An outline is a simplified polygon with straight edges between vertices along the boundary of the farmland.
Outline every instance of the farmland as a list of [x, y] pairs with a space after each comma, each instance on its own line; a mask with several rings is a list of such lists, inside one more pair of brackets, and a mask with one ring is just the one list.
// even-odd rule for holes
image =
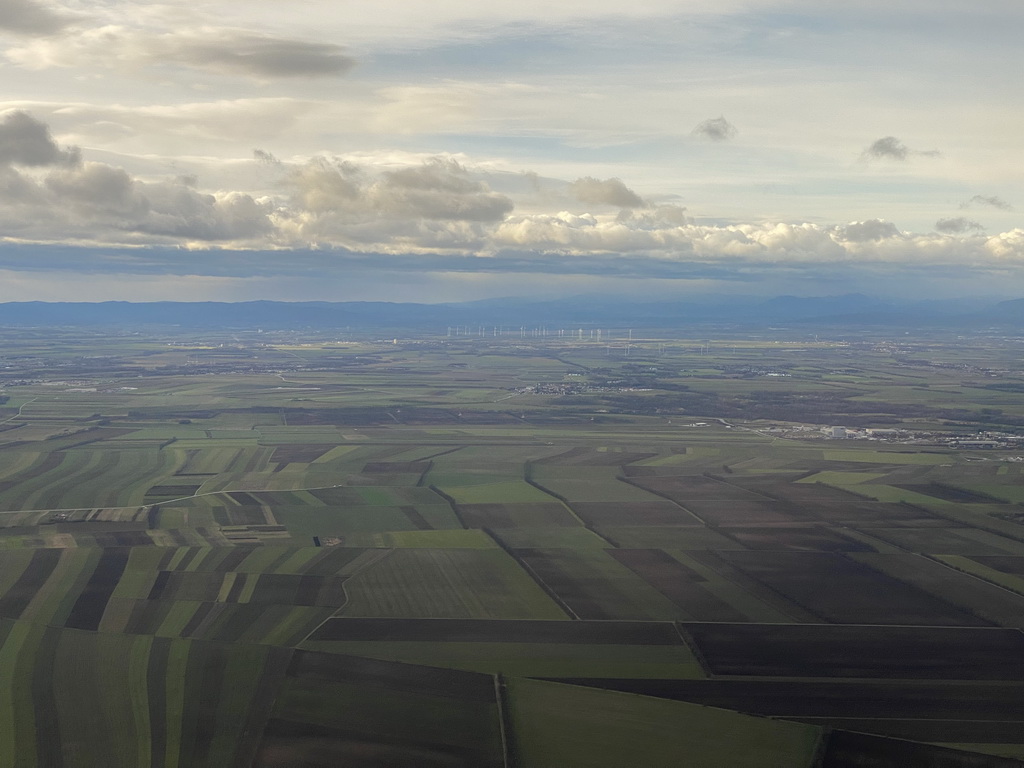
[[[721, 331], [710, 354], [694, 339], [634, 339], [631, 347], [564, 339], [366, 333], [210, 331], [193, 337], [178, 329], [149, 329], [112, 337], [83, 330], [0, 329], [0, 680], [0, 766], [549, 766], [1003, 766], [1024, 761], [1024, 480], [1014, 436], [1024, 425], [1017, 386], [1024, 387], [1019, 339], [980, 334], [969, 347], [935, 333], [853, 341]], [[833, 439], [820, 426], [902, 431], [900, 435], [868, 440]], [[950, 434], [970, 442], [981, 430], [996, 447], [954, 446]]]

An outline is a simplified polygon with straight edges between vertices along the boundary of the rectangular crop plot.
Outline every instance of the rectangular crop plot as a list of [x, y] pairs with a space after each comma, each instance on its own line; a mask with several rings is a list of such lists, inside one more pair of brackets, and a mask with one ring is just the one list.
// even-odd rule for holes
[[637, 485], [656, 494], [669, 498], [685, 506], [689, 501], [702, 499], [711, 500], [766, 500], [759, 494], [731, 484], [702, 476], [672, 476], [668, 477], [634, 477], [631, 481]]
[[601, 466], [620, 466], [655, 457], [657, 453], [648, 453], [617, 451], [599, 451], [593, 448], [585, 447], [575, 447], [563, 453], [540, 459], [535, 463], [543, 464], [574, 466], [578, 465]]
[[[830, 734], [827, 749], [824, 754], [822, 768], [858, 768], [862, 766], [940, 766], [944, 768], [1014, 768], [1020, 765], [1019, 760], [944, 748], [934, 744], [925, 744], [886, 738], [859, 733], [837, 730]], [[954, 732], [947, 735], [956, 739]], [[940, 738], [939, 732], [931, 735]]]
[[328, 451], [332, 449], [332, 445], [314, 444], [286, 444], [275, 446], [270, 459], [272, 463], [282, 464], [295, 463], [311, 463]]
[[574, 678], [572, 683], [743, 711], [753, 714], [794, 719], [813, 718], [925, 719], [943, 721], [966, 719], [977, 721], [1017, 721], [1024, 730], [1024, 685], [999, 682], [950, 683], [936, 680], [876, 681], [824, 681], [653, 679], [598, 679]]
[[725, 561], [826, 621], [844, 624], [897, 624], [958, 626], [985, 626], [986, 622], [932, 595], [838, 554], [809, 552], [722, 551], [718, 554]]
[[754, 550], [781, 550], [835, 552], [872, 552], [872, 548], [862, 542], [847, 537], [838, 532], [823, 526], [813, 525], [797, 527], [733, 527], [729, 529], [729, 535], [748, 548]]
[[666, 622], [618, 621], [514, 621], [459, 619], [390, 619], [334, 618], [326, 622], [310, 637], [309, 641], [392, 641], [605, 644], [622, 645], [678, 645], [684, 643], [672, 623]]
[[500, 719], [494, 682], [490, 675], [446, 669], [437, 669], [393, 662], [299, 651], [295, 655], [265, 731], [253, 768], [281, 768], [286, 765], [326, 768], [338, 766], [416, 766], [420, 768], [499, 768], [503, 763]]
[[728, 622], [744, 620], [744, 615], [720, 598], [702, 587], [701, 582], [707, 581], [704, 577], [659, 549], [612, 549], [608, 554], [638, 575], [683, 610], [690, 619], [701, 621], [721, 621]]
[[553, 501], [549, 503], [544, 502], [521, 504], [486, 503], [482, 504], [458, 504], [460, 516], [467, 528], [507, 528], [530, 527], [575, 527], [581, 524], [562, 504]]
[[978, 492], [940, 483], [928, 483], [924, 484], [895, 484], [896, 487], [922, 494], [943, 500], [958, 503], [1001, 503], [1000, 499]]
[[345, 615], [366, 617], [481, 618], [506, 619], [561, 619], [566, 615], [530, 576], [504, 551], [496, 549], [397, 549], [351, 578], [345, 586], [350, 599], [344, 610]]
[[571, 502], [573, 510], [590, 525], [599, 526], [697, 526], [701, 525], [699, 520], [677, 505], [667, 501], [628, 502]]
[[816, 519], [812, 512], [787, 503], [764, 499], [742, 500], [694, 499], [684, 504], [693, 514], [710, 525], [722, 527], [806, 523]]
[[782, 677], [817, 677], [986, 680], [1024, 681], [1024, 633], [1011, 629], [946, 627], [714, 624], [687, 623], [682, 626], [694, 641], [713, 674]]
[[514, 553], [529, 570], [576, 617], [583, 619], [635, 620], [642, 619], [669, 619], [684, 618], [688, 615], [641, 578], [611, 555], [616, 550], [592, 549], [519, 549]]

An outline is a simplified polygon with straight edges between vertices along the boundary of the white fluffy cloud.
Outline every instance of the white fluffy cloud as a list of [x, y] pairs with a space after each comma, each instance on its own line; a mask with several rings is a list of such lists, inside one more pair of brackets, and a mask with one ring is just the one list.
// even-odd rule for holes
[[[26, 242], [66, 242], [126, 246], [178, 246], [280, 251], [283, 270], [287, 250], [386, 254], [407, 269], [412, 257], [420, 260], [415, 269], [429, 269], [449, 258], [488, 263], [491, 270], [524, 271], [523, 262], [508, 256], [519, 253], [534, 268], [596, 274], [607, 264], [622, 273], [647, 276], [677, 269], [733, 269], [737, 275], [751, 269], [792, 268], [810, 272], [832, 268], [906, 268], [945, 267], [986, 271], [1024, 265], [1024, 231], [1016, 229], [989, 237], [968, 219], [940, 219], [934, 233], [905, 232], [888, 220], [868, 219], [835, 225], [803, 222], [711, 223], [695, 218], [683, 206], [647, 201], [618, 178], [581, 177], [572, 183], [549, 182], [571, 196], [537, 197], [538, 179], [525, 173], [501, 173], [447, 156], [420, 157], [404, 154], [341, 158], [324, 155], [301, 161], [283, 160], [260, 148], [251, 159], [235, 161], [270, 178], [263, 193], [202, 188], [200, 179], [180, 173], [144, 179], [112, 164], [81, 160], [78, 148], [60, 148], [44, 123], [23, 112], [8, 112], [0, 121], [0, 226], [8, 238]], [[535, 209], [544, 200], [572, 210]], [[533, 207], [516, 210], [516, 199], [529, 199]], [[503, 192], [495, 191], [486, 179], [498, 181]], [[221, 258], [211, 251], [211, 266]]]

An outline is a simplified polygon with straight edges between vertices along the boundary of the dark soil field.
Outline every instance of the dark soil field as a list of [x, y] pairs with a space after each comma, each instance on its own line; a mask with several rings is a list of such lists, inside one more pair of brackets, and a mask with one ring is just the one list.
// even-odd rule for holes
[[783, 550], [829, 552], [850, 552], [873, 551], [869, 545], [852, 539], [824, 526], [812, 526], [790, 527], [777, 526], [760, 528], [730, 527], [727, 534], [751, 550]]
[[579, 521], [573, 517], [572, 513], [562, 505], [556, 502], [548, 503], [500, 503], [458, 504], [457, 508], [460, 516], [466, 527], [475, 528], [557, 527], [570, 527], [579, 526]]
[[938, 746], [914, 743], [849, 732], [840, 731], [831, 735], [823, 757], [822, 768], [863, 768], [868, 765], [877, 768], [903, 768], [907, 766], [933, 766], [937, 768], [1019, 768], [1021, 761], [949, 749]]
[[1007, 574], [1020, 575], [1024, 575], [1024, 557], [1004, 556], [973, 556], [970, 558], [986, 566]]
[[696, 526], [701, 522], [672, 502], [667, 501], [663, 502], [652, 502], [571, 502], [572, 509], [590, 525], [599, 526], [669, 526], [673, 525]]
[[687, 502], [695, 500], [708, 500], [723, 501], [727, 500], [750, 501], [766, 500], [762, 494], [717, 480], [701, 476], [673, 476], [671, 477], [634, 477], [631, 481], [640, 487], [687, 506]]
[[1001, 503], [1000, 499], [973, 491], [940, 483], [929, 483], [927, 484], [898, 484], [894, 486], [947, 501], [959, 503]]
[[751, 499], [718, 500], [712, 499], [695, 499], [686, 501], [684, 506], [695, 515], [710, 525], [723, 527], [780, 524], [796, 524], [814, 521], [816, 517], [811, 510], [806, 510], [787, 503], [755, 498]]
[[934, 596], [838, 554], [809, 552], [753, 552], [736, 551], [719, 553], [721, 557], [734, 566], [828, 622], [847, 624], [873, 624], [949, 626], [984, 626], [988, 623], [945, 602]]
[[973, 720], [988, 724], [1016, 722], [1024, 728], [1024, 683], [952, 683], [945, 681], [834, 681], [823, 682], [762, 680], [661, 680], [587, 679], [573, 678], [574, 683], [737, 710], [760, 715], [793, 719], [818, 718], [876, 719], [949, 721], [958, 719], [966, 706]]
[[515, 621], [447, 619], [367, 619], [345, 618], [329, 620], [310, 637], [310, 641], [343, 640], [358, 640], [446, 642], [555, 643], [586, 644], [676, 645], [684, 643], [671, 622], [602, 621]]
[[748, 675], [778, 677], [805, 677], [1024, 681], [1024, 634], [1016, 630], [981, 628], [869, 626], [708, 624], [684, 623], [684, 631], [693, 639], [712, 672], [721, 675]]
[[661, 550], [653, 549], [617, 549], [608, 551], [610, 555], [635, 573], [681, 608], [692, 621], [723, 622], [744, 621], [744, 616], [733, 607], [700, 585], [706, 579]]

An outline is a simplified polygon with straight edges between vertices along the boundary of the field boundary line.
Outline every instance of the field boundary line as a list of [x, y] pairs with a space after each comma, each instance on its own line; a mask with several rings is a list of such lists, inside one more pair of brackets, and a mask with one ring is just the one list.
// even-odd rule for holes
[[526, 561], [516, 554], [515, 550], [510, 547], [488, 528], [480, 529], [503, 551], [543, 590], [571, 620], [581, 620], [578, 615], [534, 570]]
[[[992, 581], [979, 574], [963, 569], [939, 559], [937, 555], [926, 553], [912, 553], [938, 564], [959, 574], [964, 575], [1017, 597], [1024, 597], [1024, 592], [1015, 590], [1011, 587]], [[970, 556], [961, 556], [970, 559]]]
[[683, 643], [690, 651], [698, 663], [709, 679], [714, 679], [716, 675], [694, 639], [686, 632], [682, 629], [681, 622], [673, 621], [672, 624], [677, 634]]
[[515, 768], [516, 762], [513, 755], [509, 737], [512, 731], [512, 724], [509, 709], [506, 702], [507, 688], [501, 673], [497, 673], [492, 676], [495, 690], [495, 699], [498, 712], [499, 731], [502, 749], [503, 764], [504, 768]]
[[208, 491], [191, 495], [153, 503], [143, 506], [152, 506], [155, 504], [169, 504], [214, 495], [234, 493], [270, 493], [303, 491], [324, 490], [345, 487], [356, 487], [342, 484], [298, 488], [280, 489], [243, 489], [239, 488], [229, 489], [223, 489], [215, 491]]
[[322, 621], [315, 627], [292, 648], [295, 649], [308, 641], [310, 637], [316, 633], [323, 625], [335, 618], [345, 618], [337, 615], [341, 611], [346, 607], [350, 601], [350, 596], [347, 587], [347, 582], [356, 577], [369, 568], [387, 559], [395, 550], [390, 548], [383, 551], [386, 553], [364, 564], [355, 571], [343, 579], [341, 586], [345, 599], [341, 606], [337, 607], [333, 613]]
[[717, 530], [717, 527], [708, 522], [676, 500], [661, 492], [646, 488], [625, 475], [616, 475], [616, 479], [651, 494], [659, 497], [671, 503], [685, 512], [707, 528]]
[[568, 499], [542, 485], [532, 478], [532, 461], [528, 461], [524, 463], [524, 481], [544, 493], [559, 501], [580, 524], [585, 529], [589, 531], [605, 542], [612, 548], [618, 548], [618, 545], [597, 530], [589, 523], [577, 514]]
[[432, 491], [442, 497], [449, 505], [457, 520], [464, 530], [472, 530], [466, 523], [462, 515], [454, 498], [447, 494], [434, 484], [426, 486]]
[[33, 402], [37, 401], [40, 396], [36, 396], [22, 404], [18, 409], [16, 413], [8, 418], [0, 422], [0, 424], [4, 424], [8, 423], [13, 420], [21, 417], [23, 408]]

